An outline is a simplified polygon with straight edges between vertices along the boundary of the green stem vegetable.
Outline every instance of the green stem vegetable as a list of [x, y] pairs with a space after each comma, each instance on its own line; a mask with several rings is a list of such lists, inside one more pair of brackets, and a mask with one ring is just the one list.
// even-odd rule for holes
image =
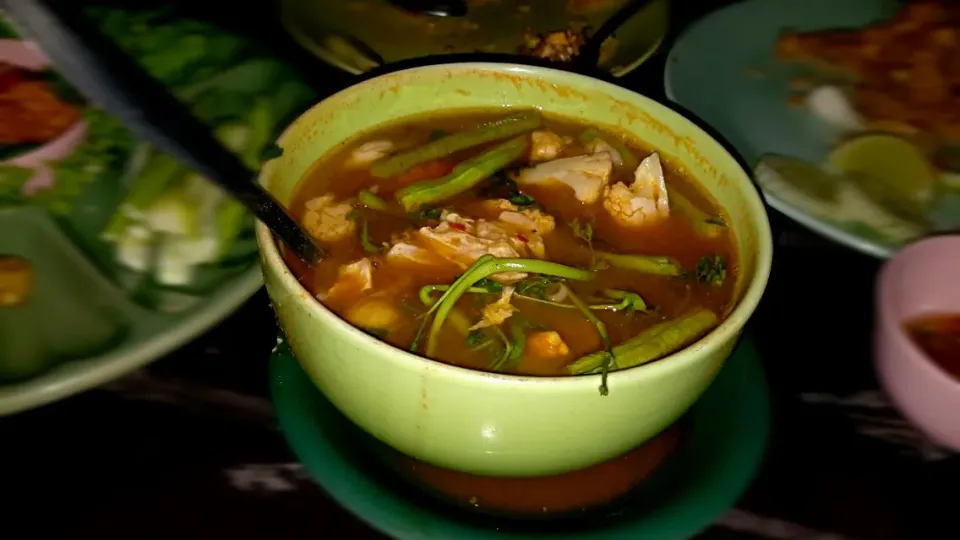
[[526, 149], [528, 142], [526, 137], [516, 137], [498, 145], [479, 155], [456, 166], [450, 174], [440, 179], [421, 182], [408, 186], [396, 192], [396, 198], [408, 213], [428, 205], [446, 200], [471, 189], [496, 172], [522, 156]]
[[694, 205], [691, 201], [675, 190], [668, 188], [668, 196], [671, 206], [679, 212], [688, 218], [696, 234], [699, 236], [707, 238], [716, 238], [721, 236], [724, 232], [726, 228], [718, 216], [712, 217], [707, 214]]
[[[604, 295], [614, 300], [621, 300], [617, 303], [588, 304], [589, 309], [597, 311], [611, 311], [615, 312], [626, 311], [647, 311], [648, 307], [641, 296], [633, 292], [613, 289], [604, 289]], [[524, 300], [560, 308], [573, 309], [578, 309], [575, 304], [569, 303], [557, 302], [515, 292], [514, 297]], [[435, 292], [442, 292], [448, 290], [450, 286], [446, 285], [428, 285], [421, 288], [419, 295], [422, 302], [429, 307], [437, 301], [430, 296]], [[492, 294], [498, 291], [487, 288], [474, 286], [468, 289], [464, 294]]]
[[365, 253], [370, 254], [377, 254], [381, 252], [381, 248], [370, 240], [368, 221], [365, 217], [360, 217], [361, 223], [361, 244]]
[[490, 369], [496, 371], [504, 371], [515, 367], [520, 363], [526, 344], [526, 332], [527, 326], [523, 321], [522, 316], [516, 314], [507, 320], [509, 339], [501, 332], [502, 338], [506, 340], [506, 350], [502, 356], [496, 361], [492, 363]]
[[656, 256], [619, 254], [597, 251], [595, 254], [596, 258], [618, 268], [649, 274], [668, 276], [678, 276], [682, 275], [683, 271], [679, 263], [671, 258], [663, 256]]
[[[272, 136], [273, 114], [267, 100], [257, 99], [247, 118], [246, 125], [227, 126], [218, 130], [218, 138], [223, 141], [227, 148], [237, 153], [246, 164], [255, 170], [259, 168], [261, 152]], [[220, 245], [218, 257], [225, 257], [234, 246], [244, 227], [244, 222], [248, 215], [246, 208], [240, 201], [231, 197], [226, 197], [219, 205], [216, 212], [216, 223]]]
[[185, 177], [188, 171], [179, 161], [167, 154], [151, 149], [142, 173], [134, 182], [120, 206], [119, 211], [115, 212], [104, 231], [104, 237], [108, 239], [117, 239], [130, 223], [132, 214], [143, 212], [145, 208], [159, 198], [169, 187]]
[[[634, 367], [657, 359], [677, 351], [702, 335], [718, 323], [718, 316], [713, 312], [704, 308], [697, 308], [673, 320], [655, 325], [613, 348], [612, 369], [624, 369]], [[566, 367], [568, 372], [575, 375], [590, 374], [600, 372], [607, 361], [608, 353], [604, 351], [584, 356]]]
[[427, 339], [426, 355], [433, 358], [438, 342], [437, 337], [442, 326], [449, 313], [461, 296], [480, 280], [502, 272], [519, 272], [536, 273], [577, 280], [590, 280], [594, 274], [589, 271], [562, 265], [557, 263], [535, 259], [518, 259], [496, 258], [491, 255], [485, 255], [479, 259], [459, 277], [431, 308], [427, 315], [436, 310]]
[[389, 207], [387, 202], [368, 190], [361, 190], [358, 194], [358, 201], [363, 205], [371, 209], [381, 211], [388, 211]]
[[[437, 300], [431, 297], [432, 293], [438, 291], [442, 292], [448, 290], [451, 286], [443, 285], [428, 285], [421, 288], [419, 296], [422, 302], [428, 307], [433, 305]], [[471, 287], [465, 291], [465, 293], [480, 294], [490, 294], [491, 292], [486, 289], [478, 287]]]
[[498, 360], [494, 361], [491, 365], [491, 369], [495, 369], [499, 365], [506, 365], [512, 355], [513, 345], [511, 341], [499, 326], [494, 326], [493, 329], [500, 340], [503, 347], [503, 350]]
[[605, 397], [608, 393], [607, 380], [607, 376], [611, 362], [615, 361], [615, 352], [612, 346], [610, 338], [605, 325], [573, 291], [567, 287], [568, 296], [573, 303], [597, 330], [601, 338], [605, 350], [597, 354], [602, 355], [601, 364], [601, 371], [602, 375], [601, 382], [599, 389], [601, 395]]
[[436, 139], [415, 149], [388, 157], [373, 164], [370, 169], [372, 175], [379, 178], [388, 178], [399, 174], [418, 164], [441, 158], [462, 150], [520, 134], [534, 129], [540, 126], [542, 119], [537, 111], [527, 111]]

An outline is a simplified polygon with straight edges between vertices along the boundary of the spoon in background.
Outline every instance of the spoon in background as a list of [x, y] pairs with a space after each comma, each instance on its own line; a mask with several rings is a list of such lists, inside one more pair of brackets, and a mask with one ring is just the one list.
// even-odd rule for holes
[[163, 86], [100, 32], [85, 16], [77, 0], [0, 0], [0, 7], [31, 40], [38, 44], [64, 77], [90, 99], [116, 117], [134, 133], [174, 156], [223, 189], [242, 203], [305, 263], [311, 264], [324, 257], [325, 253], [299, 225], [279, 202], [255, 180], [255, 173], [249, 170], [236, 155], [226, 149], [214, 136], [209, 128], [201, 122]]
[[573, 60], [573, 64], [576, 69], [584, 71], [596, 69], [599, 63], [603, 44], [607, 39], [612, 37], [618, 29], [640, 11], [654, 0], [626, 0], [624, 4], [612, 15], [594, 32], [589, 36], [577, 55]]
[[469, 10], [465, 0], [389, 0], [390, 4], [415, 14], [423, 14], [441, 17], [458, 17], [465, 16]]

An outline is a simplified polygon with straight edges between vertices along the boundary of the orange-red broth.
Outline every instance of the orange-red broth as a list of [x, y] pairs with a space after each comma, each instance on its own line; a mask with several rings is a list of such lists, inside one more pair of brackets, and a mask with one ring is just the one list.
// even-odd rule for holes
[[[611, 219], [600, 202], [587, 206], [577, 201], [568, 187], [544, 187], [523, 190], [557, 220], [556, 229], [544, 237], [548, 260], [585, 268], [591, 266], [591, 249], [574, 234], [570, 224], [574, 219], [594, 221], [594, 248], [613, 252], [668, 256], [677, 260], [686, 269], [693, 269], [703, 255], [718, 254], [727, 262], [727, 278], [720, 287], [697, 283], [693, 280], [644, 274], [615, 268], [602, 269], [591, 282], [567, 282], [581, 298], [596, 297], [603, 288], [624, 289], [639, 293], [647, 303], [656, 307], [656, 312], [628, 314], [603, 311], [595, 312], [606, 325], [614, 346], [650, 326], [676, 317], [695, 306], [708, 308], [724, 318], [731, 307], [733, 287], [738, 273], [732, 230], [716, 238], [699, 237], [687, 218], [673, 208], [666, 222], [640, 230], [625, 229]], [[491, 144], [467, 150], [387, 180], [372, 177], [366, 168], [352, 169], [344, 166], [351, 150], [366, 141], [388, 139], [402, 148], [414, 147], [427, 141], [439, 130], [449, 133], [473, 127], [479, 123], [504, 116], [504, 112], [469, 111], [409, 119], [362, 134], [319, 159], [303, 177], [293, 197], [291, 210], [296, 218], [301, 219], [305, 201], [324, 194], [334, 194], [337, 201], [356, 196], [361, 189], [378, 186], [378, 195], [389, 201], [396, 190], [413, 182], [443, 176], [457, 163], [484, 151]], [[528, 346], [519, 365], [508, 372], [535, 375], [564, 375], [564, 367], [579, 357], [602, 349], [601, 339], [595, 328], [576, 310], [547, 306], [514, 297], [513, 304], [528, 319], [559, 333], [569, 348], [569, 355], [548, 359], [535, 357]], [[367, 295], [387, 290], [400, 306], [423, 306], [417, 294], [424, 285], [452, 283], [463, 270], [449, 265], [412, 268], [381, 264], [374, 267], [374, 287]], [[311, 270], [285, 250], [287, 264], [308, 290], [315, 294], [329, 290], [337, 278], [339, 268], [366, 256], [358, 235], [328, 246], [329, 256]], [[441, 332], [436, 360], [473, 369], [487, 370], [492, 360], [488, 350], [470, 350], [462, 333], [446, 325]], [[668, 187], [681, 193], [709, 215], [722, 216], [721, 208], [702, 191], [688, 174], [671, 164], [668, 156], [661, 155]], [[409, 220], [366, 209], [360, 210], [368, 221], [370, 238], [378, 243], [417, 226]], [[498, 216], [487, 209], [476, 189], [441, 205], [468, 217], [494, 219]], [[587, 153], [575, 140], [589, 125], [547, 117], [543, 127], [575, 139], [561, 157]], [[412, 310], [401, 325], [380, 338], [405, 350], [411, 345], [420, 322]], [[480, 319], [480, 306], [496, 300], [498, 295], [464, 295], [457, 305], [475, 321]], [[603, 137], [620, 139], [640, 160], [652, 151], [633, 140], [601, 130]], [[360, 298], [350, 298], [344, 301], [326, 305], [341, 316]], [[610, 182], [622, 181], [629, 185], [633, 180], [632, 171], [616, 170]]]

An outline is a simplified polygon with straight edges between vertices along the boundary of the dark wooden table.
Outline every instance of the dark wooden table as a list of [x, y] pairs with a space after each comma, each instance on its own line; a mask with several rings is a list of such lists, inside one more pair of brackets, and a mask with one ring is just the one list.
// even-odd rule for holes
[[[266, 296], [262, 291], [217, 328], [168, 357], [107, 387], [0, 421], [0, 484], [8, 499], [3, 516], [5, 538], [128, 538], [383, 538], [338, 507], [308, 479], [276, 429], [267, 389], [267, 359], [277, 331]], [[774, 272], [766, 296], [748, 329], [761, 352], [774, 396], [773, 440], [760, 476], [737, 507], [701, 536], [706, 539], [904, 539], [942, 537], [950, 528], [952, 489], [960, 482], [960, 459], [929, 443], [890, 407], [873, 378], [870, 360], [873, 282], [880, 263], [825, 242], [771, 211], [776, 240]], [[350, 83], [351, 78], [323, 67], [295, 48], [253, 5], [196, 2], [190, 9], [270, 44], [309, 74], [317, 87], [329, 92]], [[662, 97], [662, 53], [622, 83], [654, 97]], [[695, 8], [677, 1], [675, 32], [718, 2], [703, 2]]]

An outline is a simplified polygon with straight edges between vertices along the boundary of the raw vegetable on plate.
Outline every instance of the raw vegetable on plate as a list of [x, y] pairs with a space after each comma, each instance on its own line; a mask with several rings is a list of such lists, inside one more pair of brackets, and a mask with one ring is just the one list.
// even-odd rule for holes
[[[79, 107], [87, 130], [86, 139], [65, 157], [48, 163], [51, 181], [40, 190], [26, 190], [31, 171], [11, 166], [0, 169], [0, 205], [39, 205], [55, 215], [102, 264], [122, 269], [117, 276], [131, 273], [142, 283], [186, 289], [194, 293], [214, 288], [232, 275], [230, 268], [246, 267], [253, 260], [255, 249], [251, 231], [252, 220], [240, 205], [187, 167], [145, 143], [138, 142], [120, 122], [82, 101]], [[210, 126], [226, 146], [241, 156], [251, 170], [259, 169], [261, 156], [281, 124], [314, 98], [312, 91], [284, 66], [255, 48], [252, 43], [205, 22], [179, 18], [169, 11], [128, 11], [96, 6], [88, 12], [104, 32], [187, 105], [195, 115]], [[106, 192], [106, 196], [86, 197], [90, 192]], [[89, 218], [91, 211], [103, 217]]]

